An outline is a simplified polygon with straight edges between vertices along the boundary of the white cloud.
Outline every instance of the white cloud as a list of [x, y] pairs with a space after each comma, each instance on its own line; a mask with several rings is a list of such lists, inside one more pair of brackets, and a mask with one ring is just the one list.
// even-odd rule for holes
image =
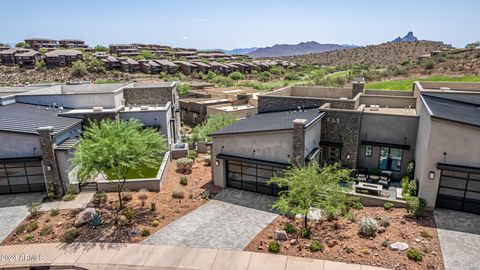
[[184, 35], [184, 36], [181, 37], [181, 40], [188, 40], [189, 38], [188, 37]]

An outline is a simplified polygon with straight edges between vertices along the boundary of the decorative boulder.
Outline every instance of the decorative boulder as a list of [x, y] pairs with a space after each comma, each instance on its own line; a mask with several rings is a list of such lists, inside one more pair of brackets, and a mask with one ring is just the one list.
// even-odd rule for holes
[[[310, 221], [317, 221], [321, 220], [322, 215], [322, 210], [318, 208], [311, 208], [308, 210], [307, 219]], [[300, 214], [298, 214], [294, 217], [297, 219], [304, 219], [304, 215]]]
[[89, 223], [93, 215], [94, 215], [97, 213], [95, 209], [93, 208], [86, 208], [77, 215], [75, 219], [74, 224], [75, 227], [79, 227]]
[[285, 230], [276, 230], [274, 234], [274, 239], [277, 240], [288, 240], [288, 236]]
[[401, 251], [405, 250], [409, 248], [409, 245], [407, 243], [401, 242], [397, 242], [390, 244], [389, 248], [394, 251]]

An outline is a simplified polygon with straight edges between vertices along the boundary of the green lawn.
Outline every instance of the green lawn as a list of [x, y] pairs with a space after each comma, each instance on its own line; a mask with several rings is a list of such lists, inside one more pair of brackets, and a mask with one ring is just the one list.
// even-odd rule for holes
[[[153, 168], [146, 167], [142, 167], [141, 169], [134, 171], [130, 171], [127, 175], [127, 179], [136, 179], [151, 178], [155, 178], [157, 175], [160, 165], [160, 163]], [[119, 177], [116, 177], [113, 173], [109, 172], [105, 173], [107, 174], [108, 179], [119, 179]]]
[[444, 76], [435, 76], [431, 77], [419, 78], [414, 78], [399, 80], [394, 80], [378, 82], [370, 83], [366, 84], [366, 89], [383, 90], [412, 90], [412, 83], [415, 81], [434, 81], [457, 82], [480, 82], [480, 76], [464, 76], [460, 77]]
[[333, 79], [339, 78], [341, 77], [345, 77], [349, 75], [350, 71], [348, 70], [344, 71], [340, 71], [328, 74], [324, 76], [324, 78], [328, 78], [326, 77]]

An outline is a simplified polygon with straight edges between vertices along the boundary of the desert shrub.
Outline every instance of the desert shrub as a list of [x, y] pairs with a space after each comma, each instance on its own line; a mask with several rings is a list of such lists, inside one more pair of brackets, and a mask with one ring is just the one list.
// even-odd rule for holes
[[90, 221], [90, 226], [95, 229], [99, 227], [104, 223], [103, 219], [101, 215], [97, 213], [95, 213], [91, 216]]
[[197, 156], [197, 152], [194, 150], [190, 150], [189, 149], [187, 158], [194, 160], [195, 160], [195, 159]]
[[35, 63], [35, 69], [40, 70], [40, 69], [44, 69], [46, 66], [45, 62], [42, 60], [37, 60]]
[[339, 211], [333, 207], [328, 207], [324, 209], [326, 213], [327, 220], [331, 221], [332, 220], [337, 220], [339, 215]]
[[307, 239], [311, 237], [311, 231], [310, 227], [306, 227], [302, 228], [300, 232], [300, 236], [303, 238], [307, 238]]
[[41, 237], [42, 236], [46, 236], [51, 234], [55, 231], [53, 229], [53, 225], [49, 224], [46, 225], [41, 229], [39, 233]]
[[131, 191], [126, 189], [127, 190], [122, 191], [121, 196], [122, 196], [122, 200], [124, 201], [128, 201], [132, 200], [133, 197]]
[[353, 253], [353, 248], [347, 247], [344, 249], [347, 254]]
[[394, 206], [393, 203], [389, 202], [385, 202], [384, 205], [384, 209], [388, 211], [392, 210]]
[[425, 231], [420, 231], [420, 236], [426, 239], [432, 239], [433, 237], [432, 235]]
[[50, 211], [50, 216], [55, 216], [59, 215], [59, 208], [52, 208]]
[[31, 202], [31, 203], [27, 205], [27, 209], [30, 214], [30, 217], [34, 218], [38, 217], [41, 213], [41, 202]]
[[284, 73], [286, 71], [281, 67], [277, 66], [273, 66], [275, 67], [270, 68], [270, 73], [274, 75], [280, 75]]
[[258, 79], [262, 82], [267, 82], [271, 79], [271, 75], [272, 76], [270, 72], [266, 71], [260, 73], [260, 78]]
[[355, 222], [356, 220], [356, 214], [354, 212], [350, 211], [345, 215], [346, 220], [350, 221], [351, 222]]
[[189, 158], [181, 158], [177, 160], [177, 171], [180, 173], [186, 174], [191, 173], [192, 168], [193, 164], [193, 160]]
[[241, 73], [238, 71], [234, 71], [236, 72], [232, 72], [229, 76], [229, 78], [235, 81], [242, 80], [246, 77]]
[[370, 254], [370, 250], [367, 248], [365, 248], [361, 250], [362, 253], [366, 255], [369, 255]]
[[144, 237], [146, 237], [150, 235], [150, 231], [147, 229], [143, 229], [142, 231], [141, 229], [140, 235]]
[[296, 231], [296, 229], [294, 225], [289, 222], [287, 222], [283, 225], [285, 226], [283, 227], [286, 232], [292, 234], [290, 233], [295, 233]]
[[295, 72], [289, 71], [291, 72], [287, 72], [284, 77], [285, 80], [298, 80], [300, 78], [298, 74]]
[[73, 62], [72, 66], [71, 75], [75, 77], [82, 77], [86, 75], [87, 73], [87, 68], [86, 63], [80, 60], [76, 60], [78, 61]]
[[385, 239], [382, 243], [382, 247], [388, 247], [390, 244], [389, 240], [387, 239]]
[[411, 178], [408, 176], [406, 176], [402, 178], [401, 183], [403, 194], [403, 198], [407, 201], [409, 197], [416, 196], [417, 194], [417, 181], [413, 179], [409, 179]]
[[414, 248], [410, 248], [407, 252], [407, 257], [411, 260], [418, 262], [423, 260], [423, 253], [421, 251]]
[[142, 200], [143, 201], [147, 199], [148, 197], [148, 189], [144, 188], [143, 188], [139, 190], [138, 193], [138, 199]]
[[29, 221], [29, 222], [25, 224], [24, 231], [29, 232], [29, 233], [34, 231], [38, 229], [38, 223], [35, 221]]
[[107, 194], [103, 191], [98, 191], [93, 195], [92, 202], [93, 204], [99, 206], [97, 205], [104, 204], [107, 200]]
[[385, 216], [380, 218], [380, 222], [381, 226], [386, 227], [388, 227], [390, 225], [390, 221], [388, 217]]
[[427, 60], [422, 62], [422, 64], [421, 64], [425, 69], [430, 70], [434, 68], [435, 66], [435, 64], [433, 60], [429, 59]]
[[358, 201], [355, 201], [351, 202], [351, 208], [358, 210], [364, 209], [362, 208], [364, 207], [362, 203]]
[[124, 215], [128, 222], [132, 222], [134, 218], [134, 213], [131, 209], [127, 208], [125, 208], [123, 212]]
[[187, 94], [191, 89], [192, 91], [192, 86], [190, 84], [186, 83], [182, 83], [177, 85], [177, 91], [179, 95], [183, 95]]
[[209, 199], [210, 197], [210, 191], [206, 189], [206, 190], [203, 191], [201, 195], [203, 199]]
[[279, 243], [276, 241], [272, 241], [274, 242], [270, 242], [268, 247], [268, 251], [272, 253], [277, 253], [279, 252], [281, 247]]
[[34, 239], [34, 235], [32, 234], [28, 234], [25, 236], [25, 240], [30, 241]]
[[178, 188], [174, 188], [172, 191], [172, 197], [176, 199], [183, 199], [184, 197], [184, 191]]
[[74, 194], [67, 194], [69, 193], [65, 194], [62, 198], [63, 201], [73, 201], [76, 197], [76, 195]]
[[180, 179], [180, 184], [184, 186], [186, 186], [188, 183], [188, 178], [185, 176], [181, 176]]
[[310, 251], [314, 252], [321, 251], [323, 252], [324, 248], [324, 246], [320, 241], [316, 240], [312, 240], [310, 243], [309, 247]]
[[204, 157], [204, 161], [206, 165], [210, 166], [211, 164], [211, 155], [205, 155]]
[[151, 225], [154, 227], [160, 226], [158, 225], [160, 224], [159, 220], [153, 220]]
[[231, 78], [225, 76], [219, 75], [212, 79], [211, 82], [212, 83], [219, 87], [229, 87], [234, 85], [234, 84]]
[[417, 197], [409, 197], [407, 200], [407, 212], [417, 218], [422, 217], [424, 214], [427, 204], [425, 199]]
[[63, 242], [70, 243], [74, 241], [80, 234], [80, 232], [75, 228], [71, 228], [64, 231], [64, 232], [60, 239]]
[[375, 236], [375, 235], [377, 231], [377, 222], [372, 218], [362, 218], [359, 224], [359, 234], [362, 236], [366, 237], [370, 237]]

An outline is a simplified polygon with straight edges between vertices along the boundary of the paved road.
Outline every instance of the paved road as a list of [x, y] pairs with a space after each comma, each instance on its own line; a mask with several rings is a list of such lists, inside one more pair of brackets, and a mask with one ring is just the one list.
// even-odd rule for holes
[[18, 194], [0, 195], [0, 242], [2, 242], [10, 233], [28, 214], [26, 207], [26, 205], [34, 201], [41, 201], [45, 194], [46, 193], [29, 193], [27, 194]]
[[243, 250], [256, 235], [277, 217], [277, 214], [264, 210], [269, 210], [274, 198], [269, 196], [261, 195], [239, 190], [227, 189], [223, 191], [213, 200], [195, 210], [176, 221], [169, 224], [145, 240], [142, 244], [198, 247]]
[[480, 262], [479, 258], [480, 254], [480, 215], [466, 213], [443, 209], [435, 209], [435, 217], [437, 229], [439, 236], [442, 252], [446, 270], [456, 270], [460, 269], [465, 270], [476, 270], [480, 269]]

